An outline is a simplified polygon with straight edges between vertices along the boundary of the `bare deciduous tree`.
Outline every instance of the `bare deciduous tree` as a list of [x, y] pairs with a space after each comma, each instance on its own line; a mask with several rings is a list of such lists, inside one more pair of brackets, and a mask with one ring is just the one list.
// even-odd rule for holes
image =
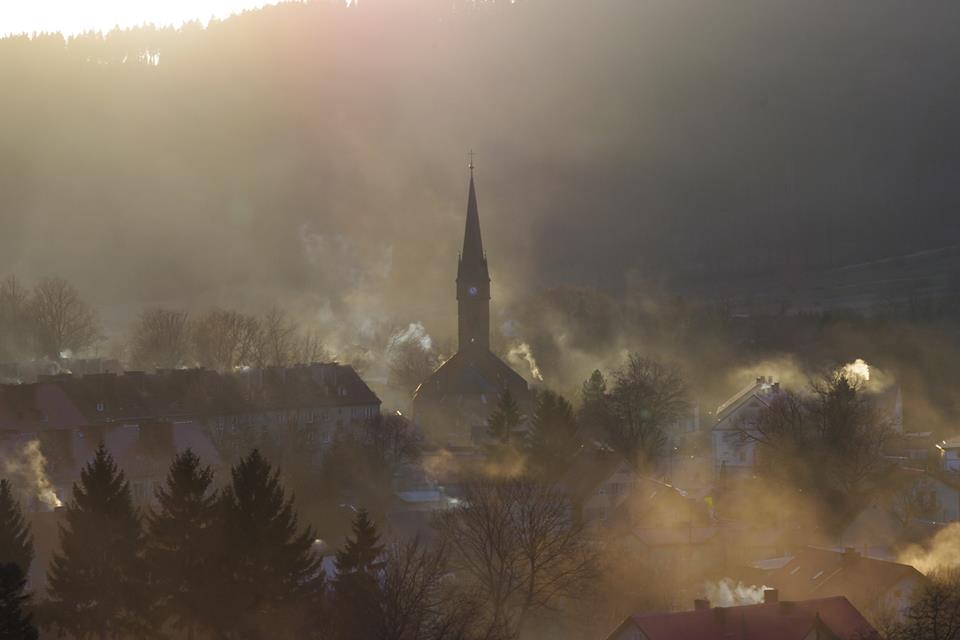
[[363, 439], [373, 455], [393, 470], [405, 465], [413, 463], [418, 459], [420, 452], [421, 436], [412, 423], [402, 416], [397, 414], [378, 414], [364, 424]]
[[508, 480], [482, 480], [470, 485], [463, 503], [441, 514], [438, 523], [442, 538], [449, 547], [453, 566], [482, 596], [485, 603], [485, 622], [489, 628], [511, 630], [514, 634], [537, 612], [556, 607], [566, 599], [582, 597], [590, 589], [596, 576], [596, 554], [584, 541], [581, 525], [571, 521], [569, 501], [556, 488], [521, 478]]
[[411, 393], [432, 373], [439, 363], [437, 355], [432, 349], [427, 349], [416, 340], [405, 340], [396, 342], [390, 345], [388, 359], [389, 374], [391, 383]]
[[187, 365], [191, 346], [189, 316], [187, 312], [160, 308], [152, 308], [141, 312], [131, 338], [131, 362], [136, 367], [147, 369], [160, 368], [169, 369]]
[[380, 606], [381, 629], [376, 640], [499, 640], [507, 638], [497, 630], [482, 625], [482, 607], [476, 595], [464, 592], [451, 583], [446, 548], [442, 544], [431, 547], [416, 539], [390, 548], [381, 583]]
[[261, 322], [262, 330], [258, 347], [258, 361], [261, 366], [290, 366], [297, 358], [296, 350], [297, 342], [297, 326], [284, 311], [277, 307], [272, 307], [263, 317]]
[[33, 335], [31, 326], [30, 303], [30, 295], [28, 291], [15, 276], [10, 275], [0, 283], [0, 356], [5, 360], [16, 360], [28, 355], [33, 355]]
[[908, 610], [904, 620], [898, 623], [887, 623], [884, 635], [888, 640], [957, 640], [960, 636], [960, 569], [954, 568], [937, 572], [929, 576], [931, 581], [917, 593], [911, 606]]
[[439, 613], [442, 589], [441, 580], [446, 570], [446, 561], [442, 547], [431, 549], [424, 547], [418, 538], [399, 547], [391, 548], [383, 574], [380, 604], [382, 625], [381, 640], [412, 640], [425, 637], [431, 618]]
[[297, 337], [294, 346], [294, 361], [305, 364], [324, 361], [330, 359], [330, 354], [326, 351], [321, 338], [317, 331], [310, 329], [303, 329]]
[[202, 366], [224, 372], [232, 371], [241, 366], [253, 366], [258, 364], [257, 357], [262, 337], [262, 328], [258, 319], [233, 310], [215, 309], [205, 313], [195, 320], [193, 328], [193, 342], [198, 363]]
[[663, 455], [666, 442], [664, 429], [682, 416], [689, 406], [686, 384], [676, 367], [632, 353], [623, 367], [613, 372], [613, 388], [609, 395], [610, 411], [611, 416], [606, 425], [607, 435], [611, 445], [632, 463], [654, 462]]
[[898, 489], [890, 498], [890, 511], [897, 523], [904, 529], [908, 528], [915, 520], [920, 518], [935, 519], [940, 507], [936, 494], [927, 480], [911, 483]]
[[58, 359], [65, 356], [68, 352], [78, 352], [93, 345], [100, 336], [96, 312], [81, 299], [76, 289], [68, 282], [61, 278], [46, 278], [38, 283], [33, 290], [30, 302], [31, 317], [34, 324], [38, 348], [41, 354], [52, 359]]

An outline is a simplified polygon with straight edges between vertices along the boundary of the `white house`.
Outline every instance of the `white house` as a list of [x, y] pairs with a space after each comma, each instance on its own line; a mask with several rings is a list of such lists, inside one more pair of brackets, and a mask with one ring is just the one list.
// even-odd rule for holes
[[715, 472], [719, 473], [722, 469], [734, 473], [748, 473], [756, 463], [756, 442], [749, 437], [751, 423], [757, 416], [761, 410], [768, 406], [775, 395], [781, 393], [779, 383], [773, 381], [772, 377], [758, 376], [755, 382], [744, 388], [718, 407], [712, 432]]

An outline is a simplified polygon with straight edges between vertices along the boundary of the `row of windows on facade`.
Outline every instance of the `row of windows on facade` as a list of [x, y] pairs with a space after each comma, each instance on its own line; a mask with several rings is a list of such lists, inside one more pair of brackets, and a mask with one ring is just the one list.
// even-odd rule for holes
[[253, 423], [286, 424], [312, 424], [328, 422], [348, 416], [351, 421], [373, 418], [378, 414], [379, 410], [376, 406], [347, 407], [338, 407], [334, 409], [318, 409], [266, 412], [215, 417], [210, 421], [217, 427], [231, 426], [240, 426]]
[[[332, 443], [335, 429], [328, 426], [312, 426], [300, 431], [304, 438], [304, 443], [308, 446], [319, 444], [328, 445]], [[215, 425], [211, 428], [215, 436], [219, 437], [236, 435], [242, 433], [247, 433], [259, 427], [255, 425], [241, 427], [219, 425]], [[247, 444], [240, 440], [232, 441], [228, 439], [220, 442], [219, 446], [231, 448], [234, 453], [240, 452]], [[261, 424], [259, 428], [261, 435], [265, 436], [269, 434], [270, 426]], [[342, 421], [337, 421], [336, 427], [344, 426]]]

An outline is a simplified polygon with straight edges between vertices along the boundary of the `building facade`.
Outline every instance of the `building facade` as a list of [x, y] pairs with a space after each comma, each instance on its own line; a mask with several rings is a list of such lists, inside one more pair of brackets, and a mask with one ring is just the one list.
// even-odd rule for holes
[[175, 454], [189, 447], [213, 468], [248, 452], [251, 447], [271, 443], [298, 451], [304, 460], [315, 462], [338, 428], [359, 425], [379, 415], [380, 401], [351, 367], [333, 362], [296, 367], [253, 370], [228, 375], [201, 369], [113, 374], [43, 376], [34, 384], [0, 385], [0, 452], [19, 469], [10, 480], [20, 485], [22, 501], [29, 511], [47, 509], [54, 500], [43, 500], [36, 488], [35, 477], [28, 473], [36, 456], [28, 447], [43, 457], [46, 477], [58, 499], [62, 501], [99, 444], [103, 443], [130, 479], [133, 496], [138, 503], [150, 502], [155, 485], [162, 481]]

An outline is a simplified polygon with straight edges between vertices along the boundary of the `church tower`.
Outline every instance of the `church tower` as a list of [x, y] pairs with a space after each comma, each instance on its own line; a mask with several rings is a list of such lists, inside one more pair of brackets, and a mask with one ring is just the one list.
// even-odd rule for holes
[[458, 325], [459, 352], [489, 352], [489, 332], [490, 280], [486, 256], [483, 250], [473, 172], [473, 165], [471, 160], [468, 202], [463, 247], [459, 260], [457, 277]]
[[428, 437], [438, 443], [462, 445], [474, 444], [475, 434], [485, 434], [487, 419], [500, 394], [507, 390], [525, 411], [531, 407], [532, 399], [526, 380], [490, 350], [490, 280], [486, 255], [483, 250], [471, 152], [470, 176], [466, 222], [456, 281], [458, 309], [458, 350], [419, 385], [413, 396], [413, 418]]

